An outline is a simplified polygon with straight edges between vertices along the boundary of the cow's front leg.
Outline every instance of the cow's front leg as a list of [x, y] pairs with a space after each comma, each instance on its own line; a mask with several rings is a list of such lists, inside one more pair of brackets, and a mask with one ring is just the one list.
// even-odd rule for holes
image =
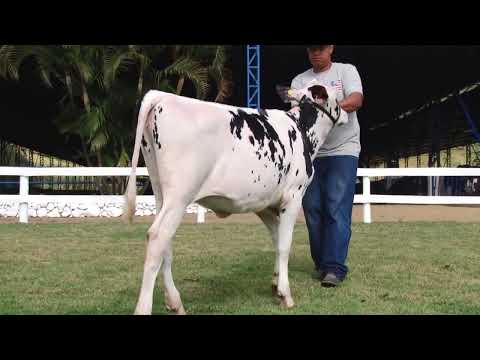
[[278, 235], [279, 217], [274, 210], [270, 209], [266, 209], [261, 212], [256, 213], [266, 226], [269, 231], [272, 238], [273, 246], [276, 252], [275, 259], [275, 263], [272, 281], [272, 290], [274, 294], [277, 294], [278, 286], [278, 257], [277, 253], [278, 247]]
[[293, 308], [294, 304], [290, 289], [288, 277], [288, 266], [289, 258], [293, 236], [293, 232], [296, 221], [301, 205], [301, 201], [291, 201], [289, 204], [280, 209], [280, 213], [279, 230], [277, 248], [278, 278], [278, 282], [277, 295], [281, 298], [282, 304], [289, 308]]

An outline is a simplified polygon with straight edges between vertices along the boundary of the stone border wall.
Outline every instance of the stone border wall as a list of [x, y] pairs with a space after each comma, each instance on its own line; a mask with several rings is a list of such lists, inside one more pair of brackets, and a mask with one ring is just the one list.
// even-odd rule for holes
[[[43, 202], [30, 202], [28, 209], [28, 217], [35, 217], [66, 218], [71, 217], [77, 218], [86, 217], [120, 217], [123, 213], [123, 204], [119, 202], [113, 202], [101, 200], [97, 202], [82, 203], [53, 201]], [[0, 217], [19, 217], [19, 204], [12, 201], [0, 201]], [[135, 216], [150, 216], [156, 213], [155, 201], [137, 201]], [[196, 213], [198, 206], [192, 203], [187, 209], [186, 213]]]

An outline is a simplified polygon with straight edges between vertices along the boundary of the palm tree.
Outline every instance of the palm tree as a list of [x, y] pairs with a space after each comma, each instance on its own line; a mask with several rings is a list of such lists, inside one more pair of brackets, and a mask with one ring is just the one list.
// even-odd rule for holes
[[[231, 95], [233, 84], [231, 72], [227, 65], [227, 53], [231, 48], [227, 46], [211, 45], [191, 45], [189, 46], [177, 46], [175, 50], [187, 58], [193, 59], [196, 62], [205, 66], [207, 71], [207, 76], [215, 82], [217, 92], [215, 97], [210, 100], [216, 102], [223, 102]], [[207, 97], [210, 86], [208, 81], [205, 87], [199, 91], [197, 86], [197, 98], [203, 98]], [[183, 86], [183, 78], [180, 78], [177, 87], [177, 94], [180, 94]]]
[[[66, 90], [60, 102], [61, 110], [55, 122], [63, 134], [79, 136], [81, 144], [81, 155], [89, 166], [127, 166], [130, 157], [127, 149], [131, 149], [136, 126], [137, 115], [140, 101], [147, 90], [154, 89], [181, 94], [186, 82], [191, 82], [195, 88], [197, 98], [204, 99], [208, 96], [210, 88], [209, 82], [213, 81], [216, 85], [217, 91], [214, 101], [223, 101], [230, 95], [231, 77], [226, 65], [227, 53], [228, 49], [223, 46], [197, 46], [134, 45], [114, 46], [54, 45], [45, 46], [31, 45], [2, 45], [0, 49], [0, 77], [18, 79], [21, 65], [28, 59], [33, 59], [43, 82], [50, 87], [59, 86]], [[129, 75], [135, 68], [137, 77], [134, 83]], [[100, 192], [105, 191], [101, 180], [96, 178]]]
[[[43, 81], [48, 87], [52, 87], [54, 83], [58, 83], [65, 88], [66, 94], [61, 101], [62, 110], [56, 122], [62, 133], [78, 135], [81, 141], [83, 156], [88, 166], [92, 166], [91, 154], [95, 154], [97, 166], [104, 166], [102, 151], [109, 141], [109, 133], [106, 119], [110, 102], [113, 98], [104, 95], [109, 93], [119, 72], [127, 70], [130, 58], [128, 54], [115, 47], [109, 46], [54, 45], [48, 46], [24, 45], [2, 45], [0, 49], [0, 76], [19, 80], [19, 68], [29, 57], [34, 60]], [[101, 179], [96, 179], [100, 191], [103, 192]], [[126, 154], [122, 154], [124, 159]]]
[[9, 77], [19, 81], [19, 68], [28, 58], [33, 58], [43, 81], [50, 88], [55, 81], [65, 88], [68, 97], [63, 98], [61, 103], [67, 113], [72, 114], [79, 110], [79, 106], [76, 102], [78, 96], [81, 100], [80, 110], [82, 107], [84, 114], [81, 125], [82, 131], [77, 131], [81, 141], [84, 158], [88, 165], [92, 165], [90, 155], [92, 151], [96, 154], [98, 165], [102, 166], [102, 158], [99, 150], [106, 142], [108, 135], [103, 132], [101, 128], [104, 119], [101, 112], [96, 108], [92, 108], [91, 88], [96, 85], [101, 85], [108, 90], [118, 71], [124, 69], [123, 62], [129, 59], [118, 54], [113, 47], [69, 45], [51, 45], [47, 46], [29, 45], [2, 45], [0, 49], [0, 76], [5, 78]]

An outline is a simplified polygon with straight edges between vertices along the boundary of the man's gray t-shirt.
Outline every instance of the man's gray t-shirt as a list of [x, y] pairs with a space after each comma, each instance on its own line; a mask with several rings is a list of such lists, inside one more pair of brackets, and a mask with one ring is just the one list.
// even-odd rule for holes
[[[356, 67], [350, 64], [337, 63], [333, 63], [330, 69], [321, 73], [316, 73], [311, 69], [299, 75], [293, 79], [291, 87], [294, 89], [301, 89], [308, 85], [308, 83], [315, 79], [321, 84], [332, 87], [337, 89], [337, 100], [341, 101], [355, 92], [363, 94], [362, 82]], [[345, 155], [359, 157], [361, 149], [360, 140], [360, 128], [356, 111], [348, 114], [349, 119], [348, 123], [340, 126], [335, 126], [320, 149], [318, 157]]]

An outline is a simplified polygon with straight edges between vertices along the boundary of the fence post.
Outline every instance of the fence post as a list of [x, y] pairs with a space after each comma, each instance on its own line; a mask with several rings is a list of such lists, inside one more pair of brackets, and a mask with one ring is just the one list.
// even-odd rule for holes
[[368, 176], [364, 176], [366, 177], [363, 177], [363, 194], [367, 199], [365, 203], [364, 204], [363, 215], [363, 219], [364, 223], [369, 224], [372, 222], [371, 217], [371, 205], [368, 198], [369, 197], [371, 193], [370, 188], [370, 179]]
[[197, 204], [197, 223], [205, 223], [205, 219], [206, 209], [203, 207]]
[[[22, 223], [28, 223], [28, 201], [25, 197], [25, 200], [21, 200], [19, 204], [19, 222]], [[27, 176], [20, 176], [20, 188], [19, 195], [24, 197], [28, 196], [29, 190], [29, 177]]]

